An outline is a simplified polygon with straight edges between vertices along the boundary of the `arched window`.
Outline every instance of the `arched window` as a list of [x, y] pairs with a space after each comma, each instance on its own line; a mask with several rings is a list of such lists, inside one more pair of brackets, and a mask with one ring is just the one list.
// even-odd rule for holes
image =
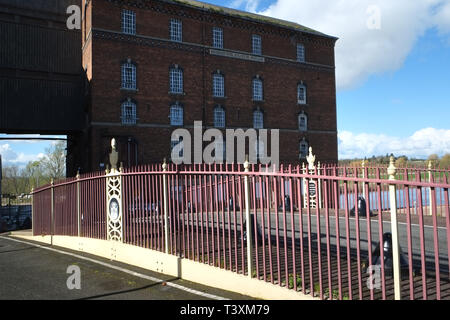
[[125, 125], [135, 125], [137, 120], [136, 111], [136, 104], [129, 99], [128, 100], [122, 103], [121, 110], [121, 116], [122, 124]]
[[306, 104], [307, 98], [307, 93], [306, 86], [302, 84], [299, 84], [298, 87], [298, 104]]
[[262, 101], [263, 99], [263, 81], [258, 77], [257, 77], [253, 79], [253, 100], [256, 101]]
[[174, 66], [170, 68], [170, 93], [177, 94], [182, 94], [183, 92], [183, 70], [177, 65]]
[[298, 122], [299, 130], [303, 132], [308, 130], [307, 127], [307, 120], [308, 122], [307, 116], [303, 111], [298, 117]]
[[225, 96], [224, 79], [224, 75], [219, 72], [221, 71], [217, 71], [217, 72], [213, 74], [213, 96], [216, 97], [223, 97]]
[[301, 142], [300, 140], [299, 151], [299, 158], [302, 159], [306, 159], [306, 158], [308, 154], [309, 145], [307, 141], [304, 138]]
[[253, 114], [253, 127], [256, 129], [263, 129], [264, 125], [264, 116], [262, 111], [260, 110], [255, 110]]
[[127, 62], [122, 64], [121, 68], [122, 82], [122, 88], [125, 89], [136, 90], [137, 85], [136, 84], [136, 66], [130, 61], [132, 60], [128, 60]]
[[214, 108], [214, 127], [219, 128], [224, 128], [225, 126], [225, 111], [223, 107], [219, 105]]
[[175, 103], [177, 104], [173, 104], [170, 108], [170, 122], [172, 126], [183, 126], [183, 121], [184, 117], [183, 112], [183, 106], [179, 105], [181, 104]]

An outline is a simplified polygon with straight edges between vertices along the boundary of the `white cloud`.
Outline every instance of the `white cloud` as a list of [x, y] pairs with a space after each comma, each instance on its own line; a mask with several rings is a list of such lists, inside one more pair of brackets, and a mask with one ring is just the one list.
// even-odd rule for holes
[[261, 0], [233, 0], [229, 6], [233, 8], [240, 8], [243, 10], [250, 12], [255, 12], [259, 5]]
[[[398, 70], [402, 65], [418, 39], [429, 28], [437, 27], [441, 34], [448, 34], [450, 30], [450, 0], [422, 0], [418, 1], [404, 0], [314, 0], [278, 0], [261, 14], [267, 15], [296, 22], [327, 34], [339, 37], [336, 47], [336, 70], [338, 90], [349, 89], [363, 83], [370, 75]], [[380, 10], [380, 29], [368, 29], [368, 23], [375, 16], [373, 11], [367, 10], [374, 6]]]
[[440, 156], [450, 152], [450, 130], [430, 128], [427, 128], [417, 131], [409, 137], [405, 138], [394, 137], [381, 134], [357, 134], [347, 131], [342, 131], [338, 133], [339, 147], [339, 159], [345, 159], [360, 158], [390, 154], [392, 153], [396, 156], [405, 155], [409, 157], [422, 158], [426, 158], [431, 154], [437, 153]]
[[32, 154], [27, 154], [23, 152], [17, 152], [12, 149], [10, 144], [0, 144], [0, 154], [2, 157], [2, 165], [5, 166], [12, 165], [16, 165], [22, 167], [26, 165], [30, 161], [36, 161], [41, 159], [44, 157], [44, 153]]

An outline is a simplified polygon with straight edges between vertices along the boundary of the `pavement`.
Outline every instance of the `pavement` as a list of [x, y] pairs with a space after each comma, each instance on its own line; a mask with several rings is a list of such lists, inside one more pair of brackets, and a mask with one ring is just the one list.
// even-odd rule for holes
[[[220, 300], [224, 299], [237, 300], [252, 300], [253, 298], [235, 293], [201, 285], [180, 279], [80, 252], [11, 237], [7, 234], [2, 234], [0, 238], [0, 300], [72, 300], [76, 299], [135, 300]], [[76, 289], [78, 271], [79, 269], [80, 289]]]

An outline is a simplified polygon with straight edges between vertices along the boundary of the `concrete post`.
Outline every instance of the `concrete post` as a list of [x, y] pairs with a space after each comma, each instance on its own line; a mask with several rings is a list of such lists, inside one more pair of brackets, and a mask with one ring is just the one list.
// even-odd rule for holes
[[[393, 263], [394, 289], [395, 300], [401, 300], [401, 278], [400, 261], [399, 238], [398, 229], [396, 197], [396, 188], [395, 184], [390, 184], [389, 187], [390, 200], [391, 216], [391, 227], [392, 241]], [[394, 159], [392, 156], [390, 159], [390, 164], [388, 168], [389, 180], [395, 181], [396, 168], [394, 164]]]
[[[163, 173], [163, 191], [164, 211], [164, 230], [165, 236], [164, 234], [165, 240], [165, 253], [169, 255], [169, 233], [168, 222], [169, 224], [168, 217], [168, 205], [167, 184], [167, 175]], [[164, 172], [166, 172], [168, 166], [166, 162], [165, 158], [162, 167]]]
[[77, 182], [77, 222], [78, 237], [82, 236], [81, 235], [81, 208], [80, 189], [80, 181], [79, 183], [80, 177], [80, 172], [78, 171], [76, 176]]
[[[244, 178], [245, 200], [245, 216], [246, 222], [247, 244], [247, 258], [248, 275], [251, 279], [252, 277], [252, 239], [250, 210], [250, 201], [249, 182], [249, 178], [246, 174]], [[249, 171], [249, 167], [248, 154], [246, 160], [244, 164], [244, 170], [247, 174]]]
[[[431, 172], [432, 166], [432, 161], [430, 160], [428, 164], [428, 182], [431, 183], [432, 179], [432, 170]], [[432, 216], [432, 191], [430, 187], [429, 190], [429, 215]]]

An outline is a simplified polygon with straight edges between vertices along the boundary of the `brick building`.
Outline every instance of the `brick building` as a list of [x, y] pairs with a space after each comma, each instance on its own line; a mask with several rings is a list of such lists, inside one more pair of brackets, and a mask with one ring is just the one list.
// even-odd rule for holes
[[294, 23], [189, 0], [83, 0], [82, 41], [82, 63], [90, 84], [88, 103], [89, 124], [87, 130], [89, 145], [86, 151], [89, 170], [95, 170], [107, 162], [109, 141], [114, 136], [118, 141], [121, 160], [126, 165], [160, 162], [170, 155], [172, 145], [171, 136], [173, 130], [180, 127], [192, 130], [194, 121], [202, 121], [204, 128], [251, 128], [280, 129], [280, 158], [282, 162], [297, 163], [304, 157], [309, 146], [313, 147], [318, 160], [325, 162], [337, 162], [337, 131], [334, 47], [337, 39]]

